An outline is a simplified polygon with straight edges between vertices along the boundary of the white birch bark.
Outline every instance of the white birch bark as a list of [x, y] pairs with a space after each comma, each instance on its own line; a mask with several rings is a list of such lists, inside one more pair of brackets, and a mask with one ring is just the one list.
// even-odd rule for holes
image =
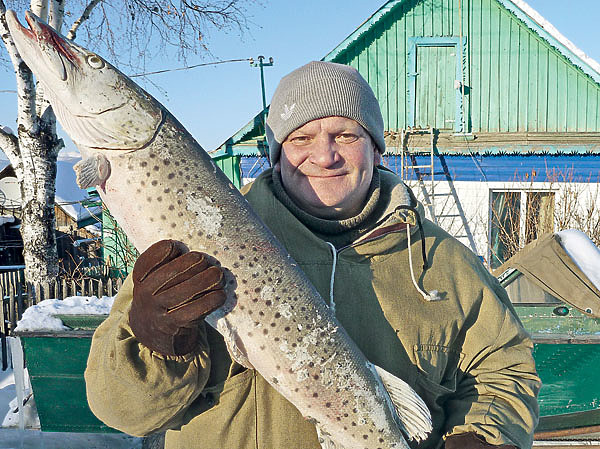
[[[56, 121], [54, 115], [43, 98], [43, 94], [37, 91], [31, 72], [22, 61], [11, 38], [4, 16], [5, 4], [0, 0], [0, 33], [15, 71], [18, 97], [17, 126], [16, 136], [0, 130], [0, 145], [11, 162], [20, 185], [22, 214], [21, 233], [24, 245], [25, 275], [29, 282], [43, 282], [55, 279], [59, 271], [55, 232], [55, 187], [58, 153], [63, 144], [56, 134]], [[35, 14], [46, 19], [48, 14], [48, 0], [32, 0], [30, 7]], [[61, 14], [61, 8], [53, 8], [53, 14]]]

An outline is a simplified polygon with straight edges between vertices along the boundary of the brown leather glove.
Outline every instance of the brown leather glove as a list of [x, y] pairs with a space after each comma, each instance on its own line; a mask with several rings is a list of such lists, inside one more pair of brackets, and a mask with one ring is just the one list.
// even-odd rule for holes
[[161, 354], [174, 356], [188, 354], [196, 348], [199, 336], [198, 324], [207, 315], [222, 305], [226, 298], [222, 268], [210, 264], [206, 254], [194, 251], [188, 252], [183, 243], [172, 240], [163, 240], [154, 244], [141, 254], [134, 265], [133, 274], [133, 300], [129, 316], [129, 323], [134, 334], [138, 341], [150, 349]]
[[511, 445], [502, 445], [498, 446], [489, 444], [482, 438], [473, 432], [447, 436], [444, 448], [447, 449], [519, 449], [515, 446]]

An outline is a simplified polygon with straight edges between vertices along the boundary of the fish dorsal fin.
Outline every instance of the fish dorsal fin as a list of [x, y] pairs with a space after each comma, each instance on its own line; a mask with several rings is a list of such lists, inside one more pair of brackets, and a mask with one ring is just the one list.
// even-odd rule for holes
[[432, 429], [432, 422], [429, 410], [424, 402], [412, 387], [402, 380], [381, 368], [375, 365], [373, 365], [389, 395], [399, 418], [402, 429], [411, 440], [421, 441], [425, 439]]

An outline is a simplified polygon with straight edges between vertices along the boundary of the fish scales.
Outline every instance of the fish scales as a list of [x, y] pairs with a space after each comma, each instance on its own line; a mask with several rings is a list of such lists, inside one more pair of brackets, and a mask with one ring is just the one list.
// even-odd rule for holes
[[[380, 377], [340, 324], [298, 266], [250, 207], [245, 199], [186, 130], [164, 107], [127, 77], [98, 56], [57, 34], [31, 14], [26, 15], [31, 31], [21, 27], [13, 11], [5, 15], [19, 52], [40, 82], [62, 126], [79, 148], [84, 159], [77, 167], [79, 182], [85, 185], [97, 185], [101, 198], [137, 249], [142, 251], [160, 239], [180, 239], [191, 249], [205, 252], [220, 262], [225, 271], [228, 298], [224, 306], [205, 319], [222, 334], [234, 359], [246, 366], [254, 368], [308, 419], [312, 420], [323, 438], [333, 441], [338, 449], [399, 449], [408, 447], [400, 427], [401, 423]], [[421, 439], [428, 430], [425, 424], [416, 434]], [[418, 408], [425, 405], [415, 399]]]

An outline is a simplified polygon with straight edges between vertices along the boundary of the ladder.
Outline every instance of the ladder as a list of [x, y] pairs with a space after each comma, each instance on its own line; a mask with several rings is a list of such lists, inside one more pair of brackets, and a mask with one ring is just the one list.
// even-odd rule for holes
[[[401, 150], [401, 179], [406, 182], [411, 177], [411, 168], [415, 174], [424, 198], [423, 205], [429, 210], [429, 214], [432, 221], [437, 224], [434, 200], [435, 196], [434, 171], [434, 127], [428, 126], [423, 128], [419, 127], [413, 127], [403, 128], [401, 132], [400, 148]], [[426, 135], [429, 134], [429, 144], [430, 164], [418, 164], [416, 158], [415, 152], [411, 151], [409, 145], [409, 135]]]
[[[430, 219], [435, 223], [442, 226], [455, 237], [460, 239], [477, 254], [476, 245], [463, 209], [450, 174], [442, 156], [438, 156], [442, 171], [435, 172], [434, 165], [434, 139], [435, 129], [429, 126], [424, 128], [412, 127], [402, 129], [400, 139], [401, 161], [401, 179], [405, 182], [410, 180], [412, 168], [416, 176], [424, 199], [423, 204], [429, 213]], [[410, 136], [429, 136], [428, 151], [430, 164], [417, 164], [416, 153], [425, 154], [421, 151], [412, 151], [408, 141]], [[434, 175], [443, 175], [450, 191], [445, 192], [445, 188], [435, 192]], [[459, 219], [460, 231], [452, 230], [453, 223]], [[435, 211], [435, 197], [441, 198], [442, 202]]]

